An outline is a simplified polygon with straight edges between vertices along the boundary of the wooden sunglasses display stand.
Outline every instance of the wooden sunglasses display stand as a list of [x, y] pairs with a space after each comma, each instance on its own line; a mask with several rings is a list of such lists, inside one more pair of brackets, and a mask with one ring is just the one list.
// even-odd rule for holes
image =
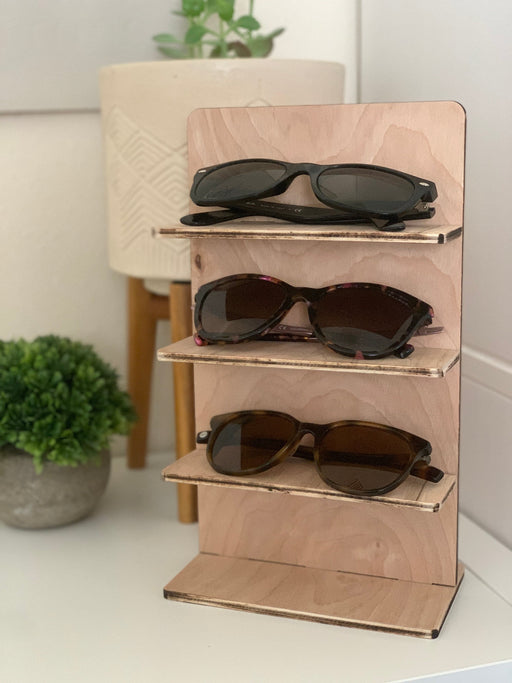
[[[345, 282], [375, 282], [399, 288], [431, 304], [441, 333], [412, 338], [416, 351], [407, 359], [355, 360], [337, 354], [318, 343], [260, 342], [197, 347], [191, 337], [158, 351], [160, 360], [194, 363], [197, 432], [208, 429], [212, 415], [247, 409], [280, 410], [302, 421], [322, 423], [346, 419], [365, 420], [391, 425], [428, 439], [432, 445], [432, 464], [447, 473], [437, 485], [411, 476], [392, 493], [370, 498], [348, 496], [323, 484], [312, 462], [292, 458], [259, 476], [231, 477], [215, 473], [207, 463], [204, 445], [164, 469], [165, 480], [198, 484], [199, 516], [199, 555], [163, 589], [166, 598], [308, 620], [434, 638], [440, 630], [462, 578], [463, 568], [457, 559], [461, 295], [465, 112], [456, 102], [407, 103], [212, 109], [195, 110], [189, 118], [189, 178], [200, 168], [239, 158], [264, 158], [321, 163], [366, 163], [393, 168], [434, 181], [439, 192], [434, 219], [408, 222], [405, 232], [380, 232], [369, 226], [303, 226], [275, 221], [246, 219], [204, 228], [173, 226], [157, 230], [160, 236], [192, 238], [192, 292], [202, 284], [233, 273], [259, 273], [274, 276], [296, 286], [318, 287]], [[279, 200], [295, 204], [318, 204], [306, 177], [299, 177]], [[285, 322], [308, 325], [305, 305], [296, 304]]]

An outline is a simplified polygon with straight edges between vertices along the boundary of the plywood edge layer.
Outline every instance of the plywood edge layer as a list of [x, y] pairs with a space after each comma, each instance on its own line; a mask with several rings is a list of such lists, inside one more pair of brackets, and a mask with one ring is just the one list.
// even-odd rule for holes
[[[444, 586], [418, 583], [259, 561], [239, 559], [201, 553], [164, 587], [164, 597], [168, 599], [266, 614], [336, 625], [388, 632], [426, 638], [434, 638], [438, 636], [462, 579], [463, 567], [459, 565], [457, 586]], [[365, 596], [364, 602], [359, 598]]]
[[224, 487], [245, 490], [257, 490], [270, 493], [277, 493], [358, 503], [391, 505], [397, 507], [406, 507], [427, 512], [438, 512], [454, 488], [456, 481], [456, 475], [446, 473], [441, 482], [435, 484], [410, 477], [398, 488], [384, 495], [368, 497], [344, 494], [330, 487], [321, 480], [317, 473], [313, 463], [291, 458], [269, 471], [245, 477], [222, 475], [211, 468], [206, 459], [204, 450], [195, 450], [170, 465], [162, 471], [162, 476], [165, 481]]
[[394, 357], [375, 360], [355, 360], [338, 355], [319, 344], [303, 342], [252, 342], [236, 345], [223, 345], [197, 346], [194, 342], [191, 337], [157, 350], [157, 359], [163, 361], [236, 365], [245, 366], [264, 366], [282, 368], [321, 370], [362, 373], [377, 373], [397, 375], [409, 375], [442, 378], [459, 361], [459, 351], [451, 349], [440, 349], [424, 347], [417, 348], [409, 358], [399, 359]]
[[400, 233], [385, 232], [367, 228], [340, 226], [335, 229], [330, 226], [300, 226], [293, 227], [259, 222], [261, 223], [244, 223], [211, 227], [193, 227], [182, 225], [174, 225], [157, 227], [153, 228], [153, 236], [157, 238], [178, 238], [199, 239], [203, 238], [230, 239], [305, 240], [404, 243], [411, 244], [444, 244], [456, 238], [462, 234], [462, 226], [436, 226], [425, 228], [421, 230], [410, 228]]

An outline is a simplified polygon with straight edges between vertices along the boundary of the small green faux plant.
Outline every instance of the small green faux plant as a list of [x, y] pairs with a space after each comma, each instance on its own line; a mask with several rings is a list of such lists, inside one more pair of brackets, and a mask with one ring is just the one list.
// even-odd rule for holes
[[127, 434], [136, 417], [130, 396], [118, 387], [118, 377], [116, 371], [99, 357], [91, 346], [62, 337], [50, 335], [39, 337], [31, 342], [23, 340], [0, 341], [0, 446], [11, 445], [32, 455], [36, 471], [41, 472], [45, 461], [74, 466], [100, 457], [100, 452], [108, 446], [111, 434]]
[[182, 41], [171, 34], [164, 33], [154, 36], [153, 40], [158, 43], [158, 50], [169, 58], [188, 58], [267, 57], [273, 49], [273, 39], [284, 31], [282, 27], [265, 35], [253, 33], [262, 27], [253, 15], [254, 0], [250, 0], [248, 13], [235, 19], [234, 12], [235, 0], [182, 0], [182, 10], [174, 13], [187, 19], [189, 26]]

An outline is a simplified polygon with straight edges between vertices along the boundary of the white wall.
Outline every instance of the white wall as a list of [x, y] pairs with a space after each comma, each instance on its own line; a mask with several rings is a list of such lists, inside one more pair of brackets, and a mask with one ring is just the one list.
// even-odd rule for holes
[[104, 64], [155, 59], [156, 52], [150, 36], [169, 31], [172, 23], [181, 25], [183, 19], [171, 16], [170, 11], [181, 6], [180, 0], [153, 0], [146, 2], [139, 0], [43, 0], [1, 0], [0, 44], [2, 48], [2, 68], [0, 72], [0, 111], [27, 111], [83, 109], [98, 108], [97, 70]]
[[[0, 44], [2, 48], [2, 68], [0, 72], [0, 111], [30, 111], [98, 108], [97, 72], [100, 67], [109, 64], [162, 59], [150, 37], [158, 33], [177, 32], [185, 25], [182, 18], [172, 15], [171, 11], [181, 7], [181, 0], [108, 0], [85, 0], [81, 2], [73, 0], [0, 0]], [[302, 58], [341, 62], [347, 64], [347, 101], [354, 101], [356, 90], [356, 34], [355, 29], [357, 0], [323, 0], [312, 8], [308, 0], [256, 0], [255, 15], [262, 25], [262, 33], [283, 25], [287, 31], [276, 40], [272, 58]], [[236, 0], [237, 14], [247, 7], [249, 0]]]
[[508, 199], [512, 182], [512, 42], [510, 38], [512, 23], [512, 4], [507, 0], [494, 0], [484, 3], [479, 0], [385, 0], [362, 0], [361, 93], [363, 101], [458, 100], [467, 110], [466, 199], [464, 249], [461, 475], [461, 507], [470, 517], [512, 547], [512, 512], [510, 501], [512, 466], [510, 447], [512, 440], [512, 321], [509, 298], [512, 287], [512, 234]]
[[[155, 33], [177, 30], [182, 21], [169, 13], [180, 5], [179, 0], [110, 0], [87, 0], [81, 3], [69, 0], [0, 0], [2, 60], [0, 75], [0, 246], [3, 258], [0, 279], [0, 338], [32, 337], [51, 332], [90, 342], [124, 377], [126, 364], [125, 278], [108, 269], [107, 234], [97, 76], [98, 67], [106, 64], [161, 59], [150, 38]], [[266, 30], [285, 25], [286, 33], [276, 41], [275, 58], [312, 58], [346, 63], [347, 101], [356, 100], [356, 0], [324, 0], [321, 12], [312, 15], [309, 3], [296, 0], [256, 1], [256, 15]], [[151, 451], [171, 449], [174, 438], [170, 364], [155, 364], [149, 444]], [[169, 325], [163, 321], [158, 328], [157, 346], [164, 346], [169, 340]], [[123, 453], [124, 441], [116, 441], [116, 453]]]
[[[3, 257], [0, 278], [0, 339], [22, 337], [29, 339], [42, 334], [56, 333], [93, 344], [101, 355], [124, 375], [126, 360], [125, 279], [108, 268], [101, 135], [99, 116], [93, 112], [76, 112], [63, 114], [0, 115], [0, 216], [0, 249]], [[172, 415], [171, 372], [168, 364], [160, 364], [154, 383], [153, 405], [163, 407], [152, 411], [151, 436], [153, 450], [168, 448], [172, 440], [172, 431], [169, 419]], [[168, 343], [169, 325], [162, 321], [158, 330], [160, 346]], [[118, 439], [114, 443], [116, 453], [124, 452], [124, 440]]]

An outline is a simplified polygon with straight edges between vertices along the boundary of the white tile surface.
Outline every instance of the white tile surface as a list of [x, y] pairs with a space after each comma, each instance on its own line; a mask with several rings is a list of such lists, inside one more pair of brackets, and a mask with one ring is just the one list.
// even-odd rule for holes
[[[49, 683], [97, 681], [143, 683], [170, 681], [239, 683], [337, 681], [375, 683], [404, 680], [503, 661], [512, 655], [512, 607], [469, 570], [439, 638], [431, 641], [163, 600], [162, 587], [197, 553], [197, 525], [180, 525], [176, 519], [174, 484], [161, 482], [160, 471], [168, 462], [168, 457], [153, 456], [146, 471], [126, 470], [122, 459], [115, 459], [110, 487], [93, 517], [68, 527], [43, 531], [22, 531], [1, 526], [0, 641], [3, 653], [0, 659], [0, 680], [12, 683]], [[489, 669], [484, 669], [486, 682], [494, 680]]]

